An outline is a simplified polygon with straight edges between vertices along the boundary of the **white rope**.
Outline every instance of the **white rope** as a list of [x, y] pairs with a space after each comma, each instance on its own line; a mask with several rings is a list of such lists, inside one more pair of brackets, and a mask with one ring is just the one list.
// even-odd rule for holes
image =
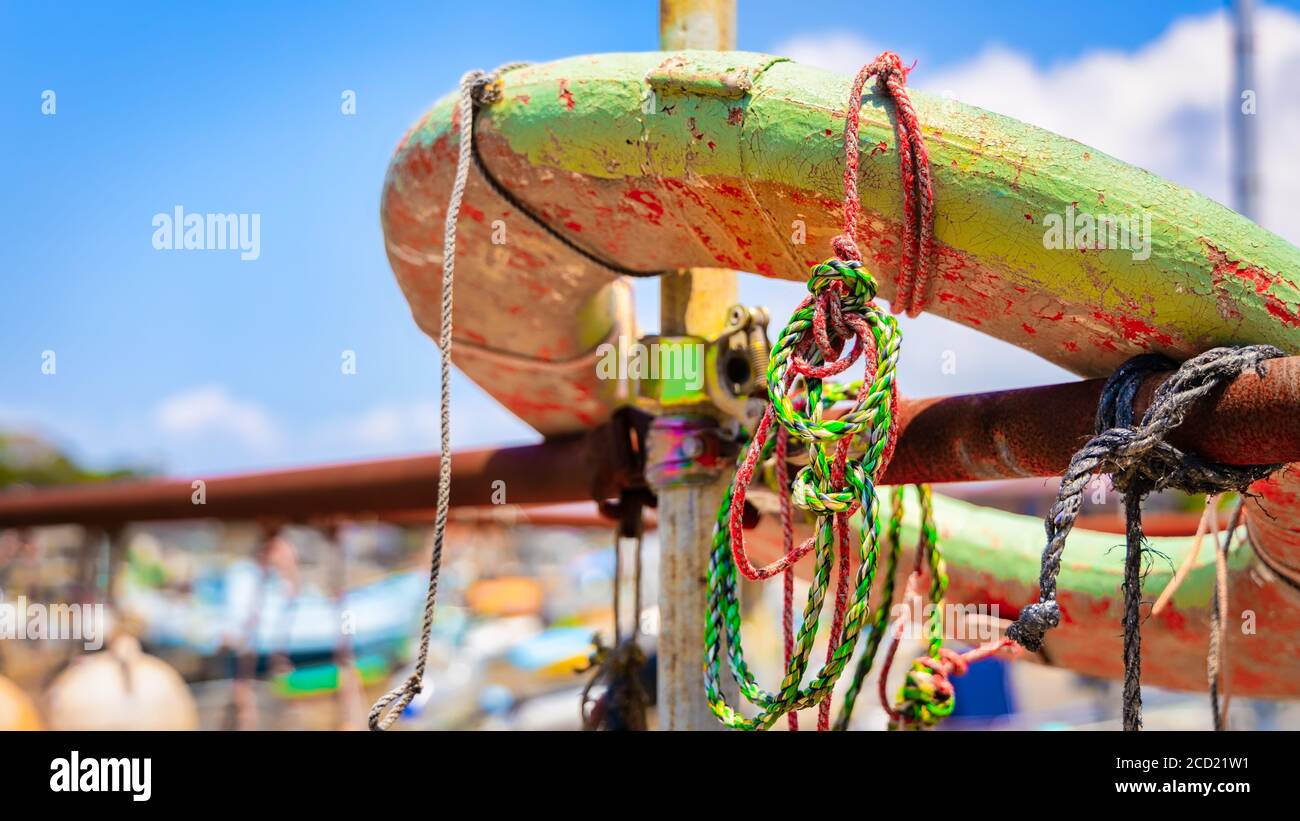
[[478, 70], [469, 71], [461, 78], [458, 103], [459, 139], [456, 172], [444, 224], [443, 267], [439, 337], [440, 361], [440, 451], [436, 518], [434, 529], [429, 583], [427, 591], [418, 653], [413, 673], [407, 680], [380, 698], [372, 707], [368, 717], [370, 730], [388, 730], [421, 690], [427, 663], [449, 506], [452, 458], [450, 430], [450, 386], [453, 315], [453, 293], [458, 219], [472, 161], [475, 94], [479, 95], [478, 102], [488, 103], [495, 100], [492, 89], [499, 73], [517, 66], [511, 63], [488, 74]]

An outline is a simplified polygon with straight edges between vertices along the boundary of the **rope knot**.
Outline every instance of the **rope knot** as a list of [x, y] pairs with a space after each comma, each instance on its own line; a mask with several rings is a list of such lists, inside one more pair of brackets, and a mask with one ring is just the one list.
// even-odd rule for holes
[[1037, 652], [1042, 649], [1043, 640], [1047, 631], [1060, 625], [1061, 615], [1057, 601], [1053, 599], [1030, 604], [1022, 610], [1018, 619], [1007, 630], [1007, 637], [1032, 652]]
[[[952, 713], [955, 706], [955, 690], [949, 677], [956, 667], [955, 657], [960, 661], [960, 656], [945, 647], [940, 660], [925, 656], [916, 660], [906, 675], [900, 694], [900, 700], [895, 709], [896, 716], [890, 720], [889, 729], [931, 729]], [[965, 665], [963, 660], [958, 674], [965, 673]]]
[[856, 259], [845, 260], [838, 258], [832, 258], [814, 267], [807, 284], [809, 291], [816, 295], [820, 295], [835, 283], [840, 283], [843, 289], [845, 304], [850, 310], [863, 306], [874, 298], [877, 292], [877, 287], [874, 277], [867, 271], [861, 267], [861, 262]]
[[846, 234], [842, 234], [835, 237], [831, 240], [831, 245], [837, 259], [847, 263], [856, 262], [860, 262], [862, 258], [861, 253], [854, 239], [850, 236]]
[[475, 105], [491, 105], [499, 101], [502, 97], [502, 85], [499, 74], [495, 72], [490, 73], [472, 72], [468, 80], [470, 84], [470, 95]]
[[869, 74], [876, 74], [878, 86], [883, 90], [887, 89], [887, 84], [890, 77], [894, 76], [898, 78], [899, 82], [905, 84], [912, 67], [904, 67], [901, 58], [897, 53], [890, 51], [884, 51], [870, 65]]
[[791, 501], [796, 507], [821, 515], [844, 513], [851, 514], [856, 510], [865, 493], [866, 477], [864, 466], [860, 460], [848, 459], [845, 465], [846, 488], [830, 488], [830, 478], [814, 464], [805, 465], [797, 474], [791, 488]]

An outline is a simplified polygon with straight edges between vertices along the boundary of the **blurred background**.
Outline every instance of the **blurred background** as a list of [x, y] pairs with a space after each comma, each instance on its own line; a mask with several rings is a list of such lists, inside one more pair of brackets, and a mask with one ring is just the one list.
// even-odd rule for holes
[[[0, 266], [0, 488], [147, 475], [193, 476], [436, 450], [436, 345], [417, 330], [387, 264], [378, 218], [379, 189], [396, 140], [466, 69], [585, 53], [657, 49], [657, 3], [485, 3], [162, 4], [0, 3], [0, 219], [6, 227]], [[1300, 241], [1300, 156], [1292, 145], [1300, 124], [1300, 1], [1256, 5], [1257, 176], [1241, 185], [1232, 147], [1234, 33], [1229, 5], [1211, 0], [1073, 5], [933, 2], [856, 9], [818, 0], [795, 4], [740, 0], [738, 45], [850, 73], [886, 47], [917, 63], [908, 82], [1069, 136], [1231, 205], [1292, 242]], [[180, 675], [202, 728], [360, 728], [372, 698], [405, 676], [424, 598], [428, 521], [372, 521], [327, 530], [210, 524], [138, 525], [114, 536], [67, 527], [5, 534], [0, 542], [0, 594], [39, 602], [106, 600], [118, 628]], [[575, 728], [593, 632], [608, 640], [615, 557], [611, 527], [586, 506], [529, 512], [506, 506], [454, 516], [435, 632], [431, 685], [399, 726], [431, 728]], [[949, 727], [1118, 727], [1116, 686], [1041, 667], [991, 662], [961, 681], [964, 706]], [[1069, 381], [1071, 375], [1017, 348], [932, 316], [903, 321], [902, 392], [917, 397]], [[158, 253], [151, 218], [174, 209], [261, 214], [259, 256]], [[456, 373], [452, 417], [456, 448], [536, 441], [537, 435]], [[82, 648], [80, 642], [0, 641], [0, 673], [29, 695], [49, 724], [46, 691]], [[1056, 489], [1050, 481], [938, 489], [1018, 512], [1042, 514]], [[754, 658], [780, 658], [779, 590], [746, 590]], [[1147, 727], [1205, 727], [1205, 695], [1149, 694]], [[789, 284], [742, 276], [741, 301], [768, 306], [779, 324], [800, 297]], [[1293, 704], [1234, 705], [1234, 727], [1300, 727]], [[636, 282], [639, 325], [658, 328], [656, 282]], [[652, 527], [645, 537], [642, 598], [655, 602], [657, 544]], [[1190, 511], [1190, 499], [1162, 495], [1151, 510]], [[648, 605], [641, 619], [651, 656], [657, 616]], [[884, 726], [880, 710], [859, 710], [860, 727]], [[138, 647], [118, 653], [141, 664]]]

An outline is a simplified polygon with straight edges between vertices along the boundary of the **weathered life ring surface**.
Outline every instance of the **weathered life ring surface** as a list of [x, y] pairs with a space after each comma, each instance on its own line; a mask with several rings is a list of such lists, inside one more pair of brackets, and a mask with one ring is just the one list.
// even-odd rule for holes
[[[592, 358], [599, 343], [633, 331], [628, 291], [611, 269], [566, 245], [553, 232], [597, 258], [646, 275], [688, 266], [726, 267], [803, 282], [809, 266], [824, 258], [840, 217], [843, 110], [851, 79], [754, 52], [683, 52], [590, 55], [511, 71], [502, 77], [502, 100], [479, 111], [476, 146], [485, 168], [516, 202], [497, 194], [478, 172], [472, 173], [460, 222], [455, 361], [485, 391], [543, 434], [573, 431], [601, 422], [620, 401], [617, 386], [597, 380]], [[1300, 249], [1205, 197], [1075, 142], [1000, 115], [914, 90], [934, 173], [936, 264], [928, 296], [929, 311], [1005, 339], [1083, 376], [1103, 376], [1136, 352], [1159, 351], [1180, 359], [1221, 343], [1271, 343], [1290, 353], [1300, 352]], [[436, 337], [443, 219], [458, 147], [450, 96], [419, 120], [398, 146], [384, 185], [381, 211], [389, 259], [420, 327]], [[890, 105], [872, 92], [863, 108], [860, 237], [865, 259], [890, 300], [897, 271], [901, 200]], [[1055, 221], [1082, 230], [1084, 216], [1150, 219], [1149, 254], [1132, 238], [1128, 248], [1047, 248], [1044, 240]], [[520, 213], [516, 203], [547, 224], [548, 232]]]
[[[470, 173], [458, 240], [454, 362], [493, 397], [544, 435], [596, 426], [624, 400], [618, 383], [597, 378], [597, 346], [636, 333], [626, 279], [618, 271], [650, 275], [683, 267], [727, 267], [802, 282], [839, 232], [843, 114], [851, 79], [760, 53], [683, 52], [587, 56], [511, 71], [501, 79], [501, 99], [478, 113], [476, 145], [484, 170]], [[1082, 376], [1105, 376], [1134, 354], [1156, 350], [1180, 360], [1219, 344], [1271, 343], [1290, 354], [1300, 353], [1300, 250], [1221, 205], [1078, 143], [996, 114], [912, 90], [929, 149], [934, 180], [936, 253], [927, 310], [1023, 347]], [[452, 96], [418, 122], [399, 144], [384, 184], [382, 218], [390, 262], [420, 327], [437, 338], [443, 225], [458, 146]], [[1254, 551], [1234, 550], [1229, 577], [1232, 604], [1254, 613], [1267, 628], [1247, 639], [1229, 630], [1229, 687], [1235, 695], [1300, 696], [1300, 656], [1295, 652], [1300, 594], [1270, 568], [1292, 567], [1300, 545], [1295, 516], [1274, 516], [1252, 501], [1245, 520], [1252, 543], [1269, 545], [1272, 567]], [[1007, 620], [1036, 595], [1042, 521], [936, 498], [955, 602], [995, 605]], [[1075, 531], [1060, 579], [1064, 624], [1046, 640], [1049, 662], [1093, 675], [1118, 676], [1121, 610], [1116, 536]], [[859, 243], [886, 300], [894, 296], [902, 208], [895, 132], [889, 104], [871, 93], [862, 114]], [[1167, 610], [1143, 626], [1150, 684], [1202, 690], [1213, 570], [1207, 550]], [[1049, 229], [1081, 215], [1149, 219], [1149, 247], [1052, 247]], [[1300, 482], [1284, 471], [1254, 489], [1281, 511], [1300, 510]], [[756, 557], [774, 559], [782, 541], [766, 517], [753, 534]], [[1162, 541], [1159, 548], [1177, 559], [1191, 549], [1190, 538]], [[1169, 575], [1158, 568], [1148, 580], [1153, 590]]]

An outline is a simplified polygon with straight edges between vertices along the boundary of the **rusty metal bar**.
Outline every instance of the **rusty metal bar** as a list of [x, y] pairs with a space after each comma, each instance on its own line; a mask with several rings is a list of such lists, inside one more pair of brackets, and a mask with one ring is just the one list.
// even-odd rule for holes
[[[75, 523], [108, 527], [134, 521], [207, 519], [239, 520], [262, 519], [306, 520], [321, 517], [357, 518], [434, 507], [439, 456], [429, 455], [227, 476], [158, 479], [0, 493], [0, 528]], [[595, 492], [616, 494], [615, 477], [598, 469], [587, 469], [593, 438], [581, 437], [513, 448], [474, 450], [455, 454], [451, 505], [468, 506], [513, 503], [539, 504], [591, 500]]]
[[[438, 458], [430, 455], [220, 477], [177, 478], [0, 492], [0, 528], [74, 523], [103, 526], [150, 520], [366, 517], [430, 508], [434, 503]], [[1060, 475], [1073, 452], [1089, 435], [1103, 380], [1090, 380], [1036, 388], [900, 402], [902, 431], [896, 452], [884, 478], [885, 483], [948, 482]], [[514, 448], [477, 450], [456, 454], [451, 502], [456, 506], [492, 505], [495, 480], [502, 480], [508, 504], [542, 504], [591, 500], [595, 494], [612, 499], [628, 477], [620, 475], [613, 437], [603, 427], [586, 436]], [[1175, 444], [1213, 459], [1236, 464], [1300, 462], [1300, 356], [1271, 361], [1266, 378], [1245, 374], [1208, 399], [1173, 436]], [[1149, 377], [1136, 402], [1143, 411], [1164, 375]], [[205, 481], [206, 505], [193, 504], [193, 480]]]
[[[882, 483], [952, 482], [1060, 475], [1075, 450], [1090, 437], [1104, 380], [1098, 379], [1025, 389], [901, 402], [902, 430], [897, 448]], [[1247, 373], [1210, 395], [1169, 438], [1175, 445], [1214, 460], [1237, 465], [1300, 462], [1300, 357], [1287, 357], [1268, 362], [1266, 378]], [[1156, 389], [1169, 374], [1154, 374], [1147, 378], [1134, 404], [1137, 413], [1145, 412]]]

